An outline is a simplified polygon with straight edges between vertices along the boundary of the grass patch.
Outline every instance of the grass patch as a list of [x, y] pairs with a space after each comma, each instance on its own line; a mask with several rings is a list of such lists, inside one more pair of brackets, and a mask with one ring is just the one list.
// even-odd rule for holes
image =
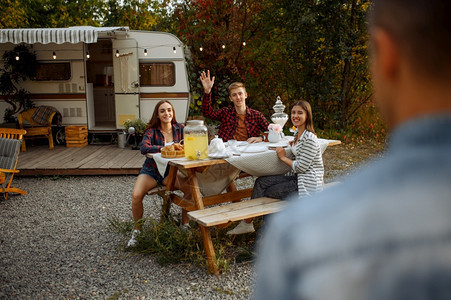
[[[203, 248], [203, 244], [202, 239], [198, 225], [194, 222], [190, 222], [191, 229], [183, 230], [179, 228], [180, 223], [172, 218], [159, 222], [151, 218], [146, 218], [141, 221], [141, 233], [137, 238], [138, 243], [135, 247], [127, 248], [125, 246], [135, 225], [132, 220], [128, 221], [122, 220], [116, 217], [112, 217], [109, 220], [109, 229], [124, 236], [124, 240], [122, 246], [125, 251], [129, 251], [141, 255], [156, 255], [158, 263], [163, 264], [192, 263], [203, 268], [207, 268], [205, 252]], [[232, 236], [226, 234], [233, 226], [221, 229], [214, 227], [210, 229], [217, 260], [218, 268], [221, 272], [227, 271], [230, 263], [241, 263], [253, 260], [255, 244], [257, 233]], [[257, 218], [253, 220], [256, 229], [262, 226], [263, 218]]]

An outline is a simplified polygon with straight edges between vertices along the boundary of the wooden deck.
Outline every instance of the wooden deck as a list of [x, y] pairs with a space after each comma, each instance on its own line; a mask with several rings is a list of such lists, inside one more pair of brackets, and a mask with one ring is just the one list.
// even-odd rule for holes
[[57, 144], [53, 150], [49, 150], [48, 146], [33, 146], [27, 147], [27, 152], [21, 152], [19, 156], [18, 167], [20, 171], [16, 176], [53, 175], [134, 175], [138, 174], [145, 159], [139, 150], [133, 150], [130, 148], [121, 149], [116, 145], [91, 145], [81, 148], [69, 148]]

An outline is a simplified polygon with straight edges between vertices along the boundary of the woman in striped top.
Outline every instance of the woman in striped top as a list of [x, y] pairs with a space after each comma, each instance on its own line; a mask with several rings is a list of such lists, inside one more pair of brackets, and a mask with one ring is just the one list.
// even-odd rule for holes
[[[324, 169], [320, 147], [313, 125], [312, 112], [310, 104], [306, 101], [300, 100], [293, 105], [291, 112], [291, 120], [296, 129], [294, 136], [294, 140], [290, 143], [292, 155], [287, 157], [285, 149], [281, 147], [276, 148], [277, 157], [292, 169], [289, 173], [283, 175], [263, 176], [256, 179], [251, 198], [269, 197], [279, 199], [285, 199], [297, 191], [299, 197], [304, 197], [310, 195], [315, 192], [322, 190]], [[251, 220], [247, 220], [241, 222], [237, 227], [227, 233], [229, 234], [239, 234], [253, 232], [254, 228]]]

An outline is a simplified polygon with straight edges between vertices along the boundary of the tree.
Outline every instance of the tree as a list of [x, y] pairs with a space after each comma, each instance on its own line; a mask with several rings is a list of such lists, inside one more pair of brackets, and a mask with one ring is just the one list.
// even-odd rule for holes
[[285, 103], [289, 105], [302, 98], [308, 100], [312, 105], [316, 121], [320, 128], [328, 127], [341, 128], [352, 122], [354, 114], [361, 104], [370, 99], [371, 91], [367, 66], [367, 51], [366, 12], [370, 0], [319, 0], [297, 1], [289, 0], [263, 1], [244, 0], [238, 1], [184, 0], [174, 10], [174, 32], [189, 46], [192, 62], [191, 69], [197, 76], [193, 76], [192, 89], [198, 91], [198, 71], [211, 68], [221, 78], [229, 77], [231, 81], [244, 81], [248, 88], [250, 104], [261, 110], [269, 117], [276, 98], [279, 94]]
[[[352, 122], [352, 116], [358, 106], [370, 98], [371, 92], [367, 67], [367, 49], [366, 12], [370, 2], [366, 0], [319, 0], [301, 1], [281, 0], [275, 2], [272, 11], [266, 11], [265, 22], [271, 29], [262, 33], [262, 46], [266, 49], [272, 49], [270, 58], [261, 49], [259, 57], [263, 57], [264, 61], [259, 64], [259, 76], [254, 77], [257, 82], [273, 82], [263, 70], [263, 67], [270, 68], [272, 76], [278, 79], [273, 89], [292, 101], [303, 98], [311, 102], [316, 121], [321, 127], [330, 126], [337, 128], [341, 128]], [[271, 47], [272, 42], [277, 46]]]
[[6, 109], [4, 119], [5, 122], [11, 122], [15, 121], [14, 115], [22, 110], [33, 106], [33, 105], [30, 99], [30, 94], [23, 88], [19, 87], [21, 82], [34, 77], [36, 72], [36, 55], [28, 50], [26, 45], [18, 45], [12, 51], [7, 51], [3, 54], [4, 68], [0, 68], [0, 93], [4, 95], [4, 101], [11, 105], [11, 109]]

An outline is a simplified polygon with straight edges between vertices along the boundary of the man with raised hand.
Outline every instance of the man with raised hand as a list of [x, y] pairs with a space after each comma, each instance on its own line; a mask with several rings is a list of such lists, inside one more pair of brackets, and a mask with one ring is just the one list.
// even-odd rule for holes
[[268, 123], [263, 114], [256, 110], [247, 107], [246, 102], [248, 96], [244, 84], [239, 82], [235, 82], [229, 85], [229, 98], [235, 107], [231, 108], [226, 107], [218, 110], [214, 110], [211, 105], [211, 90], [214, 84], [215, 77], [210, 77], [210, 70], [206, 72], [202, 72], [200, 77], [204, 90], [204, 94], [202, 102], [202, 112], [205, 117], [221, 122], [218, 133], [219, 137], [226, 141], [230, 140], [245, 141], [252, 143], [263, 141], [262, 133], [268, 130]]

